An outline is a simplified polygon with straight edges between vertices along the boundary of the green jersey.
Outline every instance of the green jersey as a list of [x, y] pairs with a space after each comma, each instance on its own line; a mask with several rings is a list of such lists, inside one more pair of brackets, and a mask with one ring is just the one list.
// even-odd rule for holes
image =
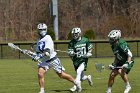
[[72, 58], [71, 56], [73, 63], [73, 64], [76, 70], [78, 68], [80, 64], [84, 62], [85, 64], [85, 69], [87, 66], [88, 58], [84, 58], [83, 56], [87, 54], [88, 50], [92, 49], [93, 45], [91, 44], [87, 38], [83, 37], [82, 36], [80, 41], [78, 41], [74, 39], [70, 41], [68, 47], [68, 51], [72, 51], [71, 50], [75, 52], [75, 54]]
[[120, 66], [124, 64], [127, 60], [128, 56], [128, 52], [129, 48], [127, 43], [125, 43], [127, 42], [122, 39], [121, 39], [117, 42], [119, 43], [115, 45], [114, 43], [111, 47], [116, 58], [117, 58], [118, 62], [119, 63], [115, 64]]

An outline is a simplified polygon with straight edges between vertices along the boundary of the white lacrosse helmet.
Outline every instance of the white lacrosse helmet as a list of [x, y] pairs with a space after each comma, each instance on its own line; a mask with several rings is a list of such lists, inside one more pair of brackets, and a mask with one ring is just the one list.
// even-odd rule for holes
[[41, 37], [44, 37], [47, 33], [47, 25], [44, 23], [40, 23], [37, 25], [38, 33]]
[[71, 33], [73, 38], [77, 40], [77, 38], [78, 40], [80, 36], [81, 38], [81, 29], [77, 27], [75, 28], [73, 28]]
[[113, 30], [108, 34], [109, 42], [112, 43], [113, 43], [120, 39], [121, 35], [121, 30]]

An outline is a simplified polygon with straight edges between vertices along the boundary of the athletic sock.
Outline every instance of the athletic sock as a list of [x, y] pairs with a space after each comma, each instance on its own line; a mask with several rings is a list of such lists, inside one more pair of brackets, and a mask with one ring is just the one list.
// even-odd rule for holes
[[111, 92], [111, 88], [113, 87], [108, 87], [107, 91], [110, 92]]
[[44, 92], [44, 88], [40, 88], [40, 91], [43, 92]]
[[128, 82], [126, 82], [126, 86], [128, 86], [129, 88], [130, 84], [129, 82]]
[[83, 80], [87, 80], [88, 78], [87, 74], [86, 76], [85, 74], [82, 78], [82, 82]]

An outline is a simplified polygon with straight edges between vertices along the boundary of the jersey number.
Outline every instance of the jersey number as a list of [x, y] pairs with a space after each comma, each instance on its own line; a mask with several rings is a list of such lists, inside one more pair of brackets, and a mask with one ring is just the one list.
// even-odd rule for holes
[[76, 48], [77, 53], [76, 51], [77, 54], [77, 57], [81, 57], [86, 54], [86, 47], [79, 47], [81, 48]]

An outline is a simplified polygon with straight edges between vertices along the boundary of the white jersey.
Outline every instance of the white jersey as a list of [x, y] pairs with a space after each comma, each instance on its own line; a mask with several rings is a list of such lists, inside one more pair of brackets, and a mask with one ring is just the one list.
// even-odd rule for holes
[[49, 48], [50, 50], [50, 57], [45, 57], [44, 55], [43, 60], [44, 61], [45, 61], [49, 60], [57, 55], [57, 54], [54, 50], [54, 43], [50, 35], [47, 35], [41, 39], [38, 40], [36, 48], [36, 53], [43, 53], [45, 49]]

